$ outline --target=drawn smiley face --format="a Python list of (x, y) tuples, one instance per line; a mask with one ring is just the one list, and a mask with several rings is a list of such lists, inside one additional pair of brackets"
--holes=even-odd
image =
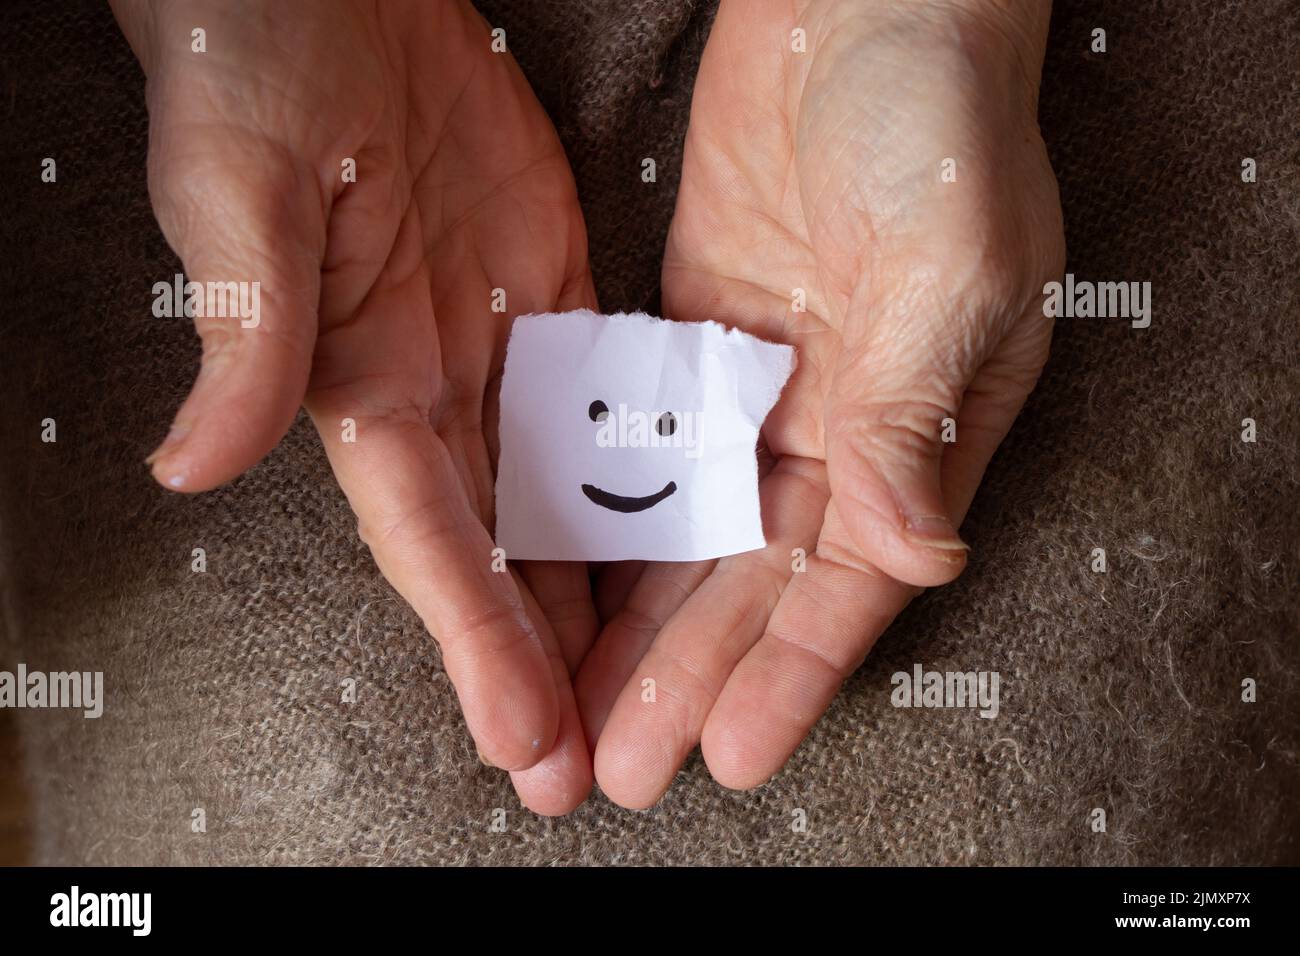
[[(635, 513), (647, 510), (669, 497), (678, 490), (675, 481), (670, 481), (656, 493), (641, 497), (631, 497), (614, 494), (587, 483), (581, 485), (582, 492), (592, 503), (612, 511), (623, 513)], [(666, 438), (674, 434), (677, 428), (676, 416), (669, 412), (665, 412), (656, 417), (655, 430), (660, 436)], [(611, 412), (603, 400), (592, 401), (588, 409), (588, 417), (595, 423), (605, 423)]]
[(761, 425), (795, 364), (792, 347), (765, 342), (719, 324), (666, 321), (639, 314), (606, 316), (579, 310), (573, 313), (520, 316), (512, 325), (500, 395), (500, 442), (495, 491), (495, 544), (512, 560), (593, 561), (698, 561), (764, 547), (755, 450)]

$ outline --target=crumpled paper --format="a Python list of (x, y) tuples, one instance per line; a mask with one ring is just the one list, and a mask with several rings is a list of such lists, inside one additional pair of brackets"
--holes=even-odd
[(793, 370), (795, 350), (714, 323), (680, 323), (636, 313), (605, 316), (584, 311), (521, 316), (514, 323), (507, 352), (500, 399), (500, 450), (496, 489), (496, 543), (511, 560), (611, 561), (618, 560), (694, 561), (720, 557), (765, 547), (759, 503), (756, 446), (759, 430)]

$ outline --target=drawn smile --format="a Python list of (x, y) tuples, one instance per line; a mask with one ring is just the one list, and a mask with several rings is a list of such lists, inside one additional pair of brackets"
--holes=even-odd
[(583, 493), (595, 504), (613, 511), (624, 513), (633, 513), (643, 511), (652, 507), (673, 494), (677, 489), (675, 482), (670, 481), (664, 488), (655, 494), (643, 497), (624, 497), (607, 492), (589, 484), (581, 485)]

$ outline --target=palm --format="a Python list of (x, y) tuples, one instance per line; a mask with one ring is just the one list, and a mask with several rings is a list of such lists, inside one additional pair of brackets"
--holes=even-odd
[[(423, 6), (401, 29), (407, 41), (422, 35), (442, 54), (436, 76), (401, 68), (381, 48), (375, 58), (394, 74), (392, 87), (407, 94), (385, 101), (389, 115), (357, 152), (374, 158), (382, 172), (340, 200), (330, 218), (320, 330), (307, 404), (325, 434), (346, 417), (373, 419), (372, 445), (360, 455), (327, 440), (342, 483), (362, 519), (362, 531), (386, 575), (414, 603), (435, 635), (462, 632), (443, 647), (448, 669), (461, 695), (483, 701), (466, 709), (479, 740), (508, 734), (509, 707), (544, 697), (551, 682), (561, 706), (560, 745), (541, 767), (514, 775), (523, 800), (539, 810), (564, 811), (585, 796), (591, 775), (568, 680), (595, 633), (585, 566), (536, 564), (509, 579), (490, 570), (497, 423), (494, 402), (513, 315), (596, 305), (587, 267), (584, 225), (564, 151), (522, 76), (508, 57), (491, 52), (486, 29), (475, 17), (436, 20)], [(528, 615), (535, 641), (512, 646), (511, 628), (482, 627), (482, 583), (500, 605)], [(430, 594), (430, 571), (449, 578), (448, 565), (468, 565), (454, 593)], [(498, 647), (485, 652), (474, 631), (497, 632)], [(541, 647), (551, 666), (539, 669), (536, 648)]]
[[(1027, 308), (1060, 254), (1053, 246), (1054, 183), (1039, 144), (1025, 150), (1017, 103), (968, 123), (974, 104), (1007, 100), (1006, 90), (933, 83), (934, 73), (980, 78), (940, 26), (906, 18), (813, 3), (754, 27), (753, 13), (723, 4), (697, 80), (678, 203), (664, 259), (664, 312), (678, 320), (715, 319), (799, 348), (799, 368), (762, 430), (771, 470), (761, 484), (767, 549), (704, 565), (650, 567), (629, 590), (626, 613), (610, 621), (577, 681), (589, 736), (598, 736), (596, 778), (617, 801), (634, 806), (653, 804), (697, 741), (715, 776), (733, 787), (760, 784), (784, 762), (886, 625), (917, 591), (890, 574), (929, 584), (951, 577), (917, 565), (895, 542), (897, 507), (873, 494), (871, 441), (858, 431), (860, 381), (879, 374), (877, 357), (913, 352), (921, 364), (979, 365), (965, 393), (939, 390), (921, 406), (961, 415), (964, 440), (943, 456), (945, 510), (964, 513), (988, 459), (1042, 365), (1051, 325)], [(912, 420), (913, 402), (879, 410), (893, 428), (921, 431), (939, 423)], [(1011, 269), (1020, 242), (1042, 227), (1041, 260)], [(647, 676), (668, 689), (652, 707), (643, 706), (638, 688)], [(940, 184), (941, 160), (960, 156), (957, 184)], [(789, 39), (796, 25), (807, 31), (807, 53), (792, 53)], [(805, 574), (793, 574), (795, 548), (809, 555)], [(1020, 193), (1000, 196), (1005, 171)], [(996, 152), (1004, 134), (1014, 135), (1014, 148)], [(870, 558), (861, 545), (864, 537), (878, 546)]]
[[(344, 2), (288, 11), (244, 11), (202, 3), (162, 8), (155, 33), (202, 23), (209, 33), (209, 59), (150, 70), (154, 110), (151, 170), (159, 218), (192, 274), (240, 269), (263, 285), (262, 348), (231, 363), (242, 330), (229, 325), (203, 324), (206, 368), (182, 414), (202, 420), (214, 378), (244, 377), (247, 411), (233, 415), (240, 430), (191, 485), (212, 484), (252, 464), (242, 459), (277, 439), (288, 421), (259, 424), (268, 393), (279, 399), (275, 417), (306, 403), (377, 562), (437, 638), (479, 747), (500, 765), (520, 769), (514, 780), (525, 802), (544, 812), (564, 812), (582, 799), (590, 785), (590, 766), (568, 680), (596, 629), (585, 566), (541, 564), (507, 575), (492, 570), (495, 395), (511, 319), (521, 313), (595, 305), (587, 264), (584, 224), (562, 146), (510, 55), (492, 51), (488, 28), (467, 4), (354, 5)], [(226, 234), (242, 232), (243, 262), (212, 264), (186, 252), (186, 235), (195, 220), (217, 220)], [(355, 163), (355, 182), (344, 177), (347, 160)]]

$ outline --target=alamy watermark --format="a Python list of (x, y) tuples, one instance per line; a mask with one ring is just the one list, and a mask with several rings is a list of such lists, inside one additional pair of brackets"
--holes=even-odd
[(102, 716), (104, 699), (103, 691), (104, 683), (103, 672), (55, 672), (29, 671), (25, 664), (19, 663), (16, 672), (0, 671), (0, 709), (80, 709), (87, 720)]
[(78, 885), (73, 885), (68, 893), (56, 893), (51, 898), (50, 926), (61, 928), (94, 927), (117, 927), (130, 928), (134, 936), (141, 937), (151, 935), (151, 892), (103, 893), (82, 892)]
[(903, 671), (895, 672), (890, 678), (894, 688), (891, 694), (891, 702), (895, 707), (938, 708), (979, 708), (979, 716), (988, 719), (996, 718), (999, 711), (1000, 673), (996, 671), (962, 672), (925, 671), (918, 662), (910, 673)]
[(602, 400), (591, 402), (588, 414), (591, 420), (600, 424), (595, 437), (598, 448), (683, 448), (686, 458), (695, 459), (703, 455), (703, 413), (690, 411), (673, 412), (669, 411), (646, 412), (630, 409), (624, 404), (619, 404), (615, 410), (609, 409)]
[(1105, 282), (1096, 283), (1086, 280), (1076, 281), (1073, 273), (1066, 273), (1064, 283), (1053, 281), (1044, 285), (1043, 315), (1052, 318), (1126, 318), (1131, 320), (1131, 328), (1147, 329), (1151, 323), (1151, 281)]
[(160, 281), (153, 285), (154, 302), (151, 313), (158, 318), (200, 317), (219, 318), (238, 318), (242, 328), (256, 328), (260, 323), (260, 282), (210, 281), (206, 283), (186, 282), (182, 274), (176, 274), (172, 282)]

